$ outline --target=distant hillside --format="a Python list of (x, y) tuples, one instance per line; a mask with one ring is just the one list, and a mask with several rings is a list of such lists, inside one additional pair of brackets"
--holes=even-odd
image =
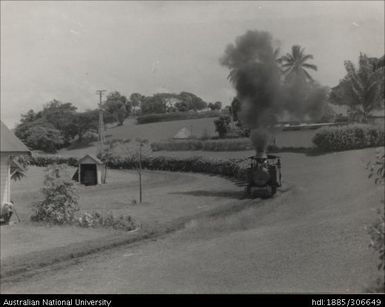
[(200, 119), (194, 119), (152, 123), (137, 125), (133, 119), (130, 119), (125, 122), (123, 126), (119, 126), (106, 130), (106, 138), (118, 138), (120, 139), (125, 138), (134, 139), (138, 137), (147, 139), (150, 141), (159, 141), (171, 138), (181, 129), (185, 127), (191, 131), (194, 136), (200, 137), (204, 133), (205, 129), (209, 135), (214, 136), (215, 134), (214, 118), (204, 118)]
[[(193, 136), (200, 137), (206, 131), (209, 136), (214, 136), (216, 135), (214, 123), (215, 118), (204, 118), (200, 119), (194, 119), (152, 123), (137, 125), (135, 119), (129, 119), (125, 121), (123, 126), (118, 126), (107, 129), (105, 134), (107, 140), (114, 139), (130, 139), (143, 138), (147, 139), (151, 142), (157, 142), (174, 137), (177, 132), (184, 127), (191, 131)], [(65, 155), (80, 156), (87, 152), (96, 153), (96, 144), (87, 147), (69, 150), (67, 149), (60, 150), (58, 154)]]

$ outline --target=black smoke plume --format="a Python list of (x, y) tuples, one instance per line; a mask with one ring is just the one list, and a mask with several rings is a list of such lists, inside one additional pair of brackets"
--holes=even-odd
[(258, 154), (265, 153), (268, 142), (269, 135), (280, 117), (284, 114), (289, 115), (292, 120), (319, 120), (327, 108), (327, 89), (314, 82), (307, 82), (298, 75), (286, 80), (280, 69), (277, 54), (273, 47), (273, 39), (269, 32), (262, 31), (248, 31), (244, 35), (237, 37), (234, 44), (229, 44), (219, 62), (230, 69), (229, 78), (237, 92), (237, 98), (241, 103), (238, 119), (242, 122), (243, 126), (251, 130), (250, 138)]
[(247, 33), (237, 38), (234, 45), (233, 43), (226, 48), (224, 56), (220, 60), (221, 64), (230, 69), (229, 79), (233, 84), (237, 92), (237, 97), (241, 102), (241, 110), (239, 114), (239, 118), (245, 127), (251, 129), (251, 139), (258, 153), (264, 153), (266, 149), (269, 129), (277, 122), (277, 116), (282, 112), (282, 107), (280, 104), (280, 71), (278, 67), (270, 33), (262, 31), (248, 31)]

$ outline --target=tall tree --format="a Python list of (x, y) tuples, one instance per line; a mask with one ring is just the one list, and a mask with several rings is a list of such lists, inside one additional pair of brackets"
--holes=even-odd
[(34, 110), (30, 109), (27, 113), (23, 114), (21, 114), (21, 117), (20, 122), (23, 123), (33, 122), (35, 120), (41, 117), (41, 112), (37, 112), (37, 114)]
[(209, 109), (213, 111), (217, 110), (221, 110), (222, 106), (222, 102), (218, 101), (214, 103), (209, 103), (208, 106)]
[(142, 102), (144, 101), (145, 97), (145, 96), (139, 93), (132, 93), (129, 98), (131, 103), (132, 108), (132, 112), (136, 115), (138, 108), (139, 107), (140, 107)]
[(142, 114), (146, 114), (157, 113), (157, 114), (162, 113), (166, 113), (167, 109), (167, 101), (163, 99), (163, 97), (158, 95), (160, 95), (161, 94), (156, 94), (154, 95), (145, 97), (141, 103), (141, 112)]
[(64, 139), (62, 133), (51, 124), (44, 119), (38, 119), (38, 120), (20, 125), (17, 126), (15, 130), (15, 135), (21, 139), (30, 149), (35, 150), (41, 150), (47, 152), (53, 153), (64, 144)]
[(305, 49), (298, 45), (293, 45), (290, 53), (288, 53), (277, 60), (281, 65), (283, 73), (287, 81), (293, 78), (299, 78), (305, 81), (313, 81), (312, 77), (307, 70), (317, 71), (317, 66), (313, 64), (308, 63), (308, 60), (313, 59), (313, 55), (309, 54), (305, 54)]
[(88, 110), (88, 111), (77, 113), (76, 116), (75, 122), (77, 130), (78, 139), (80, 142), (83, 138), (83, 135), (87, 132), (91, 130), (95, 130), (95, 132), (98, 128), (99, 111), (97, 110)]
[(358, 67), (356, 68), (354, 64), (350, 61), (345, 62), (346, 75), (337, 86), (332, 89), (330, 96), (330, 101), (335, 104), (343, 105), (347, 105), (352, 113), (357, 116), (362, 117), (362, 120), (366, 121), (368, 116), (371, 111), (384, 107), (384, 63), (383, 58), (374, 60), (373, 58), (369, 58), (364, 54), (360, 53)]
[(43, 110), (41, 112), (41, 117), (51, 124), (56, 129), (61, 132), (64, 139), (64, 145), (68, 145), (71, 141), (77, 134), (77, 130), (74, 122), (76, 113), (77, 107), (70, 103), (64, 103), (55, 99), (44, 106)]
[(193, 111), (201, 110), (207, 107), (207, 103), (202, 99), (194, 94), (187, 92), (181, 92), (177, 97), (186, 105), (188, 110), (195, 110)]
[(117, 121), (119, 125), (123, 125), (124, 120), (128, 117), (131, 111), (131, 105), (127, 98), (123, 95), (122, 95), (117, 91), (116, 91), (109, 93), (107, 96), (106, 101), (103, 105), (103, 108), (109, 113), (114, 116), (115, 120)]

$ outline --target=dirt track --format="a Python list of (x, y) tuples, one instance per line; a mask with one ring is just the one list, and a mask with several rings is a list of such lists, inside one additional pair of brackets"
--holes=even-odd
[[(52, 292), (95, 293), (141, 293), (145, 292), (190, 293), (213, 292), (217, 293), (240, 292), (362, 292), (376, 277), (376, 255), (368, 248), (369, 238), (364, 227), (375, 219), (375, 209), (380, 207), (380, 200), (383, 195), (383, 187), (377, 187), (367, 177), (366, 162), (374, 157), (374, 150), (361, 150), (311, 157), (295, 154), (283, 154), (283, 175), (287, 185), (292, 188), (274, 199), (258, 202), (255, 206), (229, 216), (199, 219), (189, 223), (185, 229), (158, 241), (118, 248), (105, 252), (86, 257), (78, 263), (69, 263), (41, 272), (32, 278), (11, 282), (2, 282), (1, 289), (2, 293), (48, 293)], [(213, 195), (212, 189), (202, 181), (200, 190), (184, 191), (185, 195), (196, 197), (209, 203), (214, 199), (235, 202), (239, 200), (229, 198), (224, 189)]]

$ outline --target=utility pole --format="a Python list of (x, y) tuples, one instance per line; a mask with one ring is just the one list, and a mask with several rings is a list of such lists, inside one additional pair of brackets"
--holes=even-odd
[(137, 170), (139, 175), (139, 203), (142, 203), (142, 194), (143, 190), (142, 185), (142, 148), (148, 141), (144, 139), (137, 138), (136, 141), (139, 147), (139, 158)]
[(139, 145), (139, 182), (140, 188), (139, 199), (139, 203), (142, 203), (142, 148), (143, 144), (141, 142)]
[(104, 148), (104, 143), (105, 139), (104, 134), (104, 125), (103, 116), (102, 103), (102, 99), (103, 93), (107, 90), (97, 90), (96, 92), (99, 96), (99, 105), (98, 103), (99, 109), (99, 115), (98, 134), (98, 154), (102, 155)]

